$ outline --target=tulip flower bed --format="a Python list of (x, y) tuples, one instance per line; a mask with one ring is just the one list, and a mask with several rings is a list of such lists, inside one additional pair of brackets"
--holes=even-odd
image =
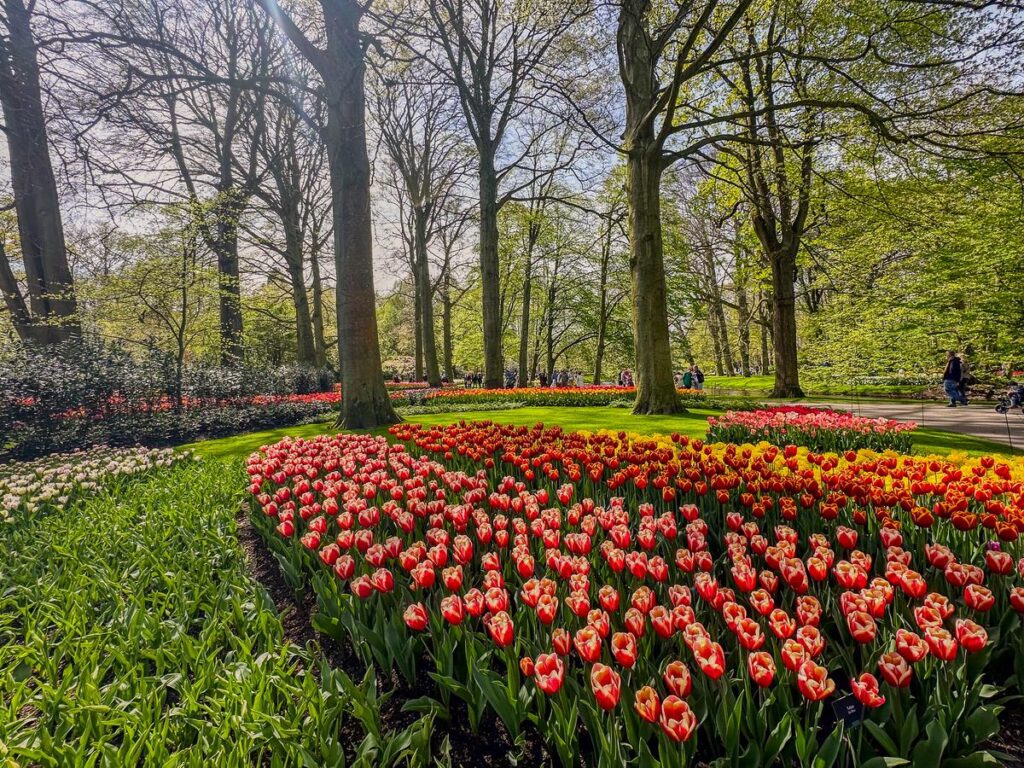
[(16, 462), (0, 466), (0, 522), (14, 523), (16, 517), (66, 505), (75, 498), (88, 496), (119, 479), (136, 476), (160, 467), (168, 467), (189, 460), (191, 454), (170, 449), (148, 449), (139, 447), (123, 449), (102, 447), (52, 456), (28, 462)]
[(514, 741), (535, 728), (560, 764), (675, 766), (701, 760), (721, 765), (882, 766), (982, 766), (995, 759), (978, 747), (997, 732), (1001, 690), (1013, 668), (1023, 677), (1024, 564), (1018, 535), (1024, 528), (1024, 461), (987, 458), (965, 461), (857, 451), (826, 455), (791, 446), (707, 444), (699, 440), (500, 426), (486, 422), (432, 428), (406, 424), (391, 428), (397, 443), (364, 434), (281, 441), (249, 456), (247, 467), (256, 523), (280, 555), (287, 579), (295, 586), (310, 585), (318, 597), (317, 628), (347, 641), (384, 675), (396, 670), (409, 681), (433, 680), (432, 694), (406, 705), (444, 719), (458, 701), (474, 731), (488, 708), (500, 718)]
[(917, 424), (881, 418), (864, 418), (845, 411), (799, 406), (781, 406), (748, 411), (729, 411), (720, 416), (708, 418), (707, 441), (739, 444), (765, 442), (778, 446), (801, 445), (818, 452), (838, 452), (863, 449), (909, 453), (912, 446), (912, 433)]
[[(527, 406), (556, 406), (571, 407), (604, 406), (616, 401), (636, 398), (636, 387), (602, 386), (581, 387), (529, 387), (494, 389), (464, 389), (454, 388), (430, 391), (424, 394), (425, 401), (464, 404), (471, 406), (479, 402), (495, 402), (508, 401), (522, 403)], [(679, 389), (678, 393), (683, 404), (696, 405), (706, 403), (706, 395), (696, 390)]]

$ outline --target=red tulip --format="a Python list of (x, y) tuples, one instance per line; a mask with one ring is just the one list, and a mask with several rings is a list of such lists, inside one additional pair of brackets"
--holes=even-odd
[(995, 601), (993, 593), (988, 588), (975, 584), (970, 584), (965, 588), (964, 595), (964, 599), (967, 606), (973, 610), (979, 612), (988, 612), (994, 605)]
[(462, 599), (457, 595), (449, 595), (441, 599), (440, 607), (442, 615), (450, 624), (455, 625), (461, 624), (464, 618), (464, 608)]
[(616, 706), (619, 700), (621, 691), (621, 678), (611, 667), (598, 663), (593, 666), (591, 672), (591, 686), (597, 702), (600, 707), (605, 710), (611, 710)]
[(411, 629), (415, 631), (421, 631), (426, 628), (428, 621), (426, 610), (422, 603), (415, 603), (408, 606), (403, 615), (406, 625)]
[(924, 633), (925, 640), (932, 655), (941, 660), (948, 662), (956, 658), (957, 650), (957, 641), (948, 631), (942, 628), (929, 627)]
[(775, 664), (771, 654), (763, 651), (757, 651), (749, 655), (747, 660), (748, 672), (751, 679), (758, 685), (762, 687), (766, 687), (770, 686), (774, 679), (776, 671)]
[(613, 613), (618, 610), (619, 604), (619, 593), (611, 585), (603, 585), (599, 591), (598, 597), (602, 607), (608, 612)]
[(561, 656), (566, 656), (570, 652), (572, 645), (571, 638), (568, 631), (563, 628), (556, 628), (552, 633), (552, 645), (555, 651)]
[(565, 670), (564, 663), (557, 654), (541, 654), (537, 657), (534, 667), (534, 676), (538, 688), (548, 695), (554, 695), (561, 687), (564, 680)]
[(676, 660), (668, 664), (663, 674), (663, 679), (668, 689), (675, 695), (682, 698), (686, 698), (690, 694), (692, 687), (692, 680), (688, 669), (682, 661)]
[(549, 625), (553, 622), (557, 614), (558, 608), (558, 598), (546, 594), (542, 594), (539, 599), (536, 607), (536, 611), (538, 618), (542, 624)]
[(682, 699), (671, 694), (662, 702), (660, 724), (665, 734), (674, 741), (681, 742), (688, 740), (697, 727), (697, 718), (687, 703)]
[(649, 614), (652, 626), (659, 637), (663, 639), (667, 639), (673, 635), (676, 629), (673, 620), (673, 614), (665, 606), (655, 606)]
[(821, 654), (825, 646), (825, 638), (816, 626), (807, 625), (797, 629), (796, 638), (804, 647), (811, 658), (816, 657)]
[(631, 668), (635, 665), (637, 658), (637, 654), (636, 637), (630, 632), (618, 632), (613, 634), (611, 644), (612, 655), (620, 665), (626, 668)]
[(783, 643), (780, 655), (784, 665), (791, 671), (795, 672), (808, 657), (807, 652), (803, 645), (792, 639), (787, 639)]
[(835, 682), (828, 678), (828, 670), (824, 667), (819, 666), (809, 659), (803, 662), (798, 669), (797, 678), (798, 687), (804, 697), (810, 701), (817, 702), (831, 695), (835, 689)]
[(889, 685), (899, 688), (908, 688), (912, 677), (912, 671), (906, 660), (899, 653), (891, 652), (882, 655), (879, 661), (879, 670), (882, 677)]
[(917, 663), (926, 657), (928, 653), (928, 647), (924, 639), (915, 633), (902, 628), (897, 630), (895, 637), (896, 652), (910, 663)]
[(657, 722), (661, 710), (660, 701), (657, 692), (650, 686), (645, 686), (637, 691), (634, 700), (634, 708), (640, 717), (648, 722), (652, 723)]
[(483, 594), (479, 590), (474, 588), (469, 590), (463, 597), (463, 602), (467, 613), (474, 617), (478, 617), (482, 615), (485, 609), (485, 599)]
[(577, 631), (574, 640), (574, 645), (581, 658), (586, 662), (591, 663), (595, 662), (600, 658), (602, 645), (601, 638), (596, 629), (590, 626), (587, 626)]
[(514, 636), (514, 626), (512, 620), (505, 611), (501, 611), (492, 615), (486, 625), (492, 639), (498, 647), (507, 647), (513, 642)]
[(692, 651), (698, 665), (704, 674), (714, 681), (718, 679), (725, 673), (725, 664), (724, 651), (721, 645), (711, 641), (706, 635), (697, 638), (691, 646)]
[(349, 588), (355, 596), (361, 599), (367, 599), (375, 592), (374, 585), (369, 577), (364, 575), (352, 579), (349, 584)]
[(1012, 609), (1018, 613), (1024, 613), (1024, 587), (1013, 587), (1010, 591), (1010, 602)]
[(853, 639), (862, 644), (871, 643), (874, 639), (877, 631), (877, 627), (873, 617), (869, 614), (863, 611), (853, 611), (846, 616), (847, 625)]
[(967, 653), (977, 653), (984, 649), (988, 639), (987, 631), (983, 627), (968, 619), (958, 619), (956, 623), (956, 638)]
[(644, 636), (645, 624), (645, 615), (635, 608), (630, 607), (626, 612), (624, 619), (624, 623), (627, 630), (638, 638)]
[(742, 647), (749, 651), (753, 651), (758, 649), (764, 644), (765, 638), (760, 626), (757, 622), (747, 616), (737, 620), (734, 631)]
[(769, 628), (780, 640), (784, 640), (792, 636), (796, 630), (796, 623), (782, 608), (777, 608), (771, 611), (769, 622)]
[(1014, 562), (1012, 557), (1009, 553), (996, 550), (988, 550), (985, 555), (986, 564), (988, 568), (993, 574), (1002, 575), (1007, 575), (1013, 572), (1014, 566)]
[(857, 678), (851, 681), (851, 688), (856, 698), (867, 708), (876, 708), (882, 706), (885, 702), (885, 697), (880, 694), (878, 680), (870, 673), (864, 672)]

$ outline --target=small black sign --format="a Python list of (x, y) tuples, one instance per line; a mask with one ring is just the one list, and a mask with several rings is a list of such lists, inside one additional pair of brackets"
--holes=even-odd
[(858, 727), (863, 718), (863, 706), (852, 693), (835, 700), (830, 704), (835, 718), (835, 722), (843, 721), (847, 730)]

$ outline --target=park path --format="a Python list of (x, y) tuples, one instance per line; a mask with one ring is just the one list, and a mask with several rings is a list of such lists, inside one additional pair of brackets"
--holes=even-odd
[(873, 418), (884, 418), (915, 422), (920, 426), (963, 434), (986, 439), (1019, 449), (1024, 449), (1024, 419), (1019, 412), (1011, 413), (1006, 417), (996, 413), (991, 404), (980, 404), (954, 408), (932, 403), (903, 403), (860, 401), (816, 403), (813, 404), (849, 411), (862, 416)]

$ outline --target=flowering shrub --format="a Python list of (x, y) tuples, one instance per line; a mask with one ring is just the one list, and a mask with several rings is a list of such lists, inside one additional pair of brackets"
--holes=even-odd
[(987, 764), (977, 746), (998, 731), (997, 670), (1021, 665), (1024, 562), (1018, 537), (1024, 526), (1024, 461), (987, 458), (961, 461), (856, 451), (825, 455), (797, 447), (710, 445), (697, 440), (503, 426), (484, 422), (432, 428), (403, 424), (390, 429), (398, 443), (362, 434), (283, 441), (251, 455), (246, 463), (257, 523), (278, 551), (292, 585), (310, 583), (320, 599), (319, 629), (350, 641), (367, 662), (419, 681), (417, 666), (426, 660), (436, 699), (416, 703), (446, 716), (460, 698), (474, 730), (489, 707), (516, 739), (525, 727), (536, 727), (562, 765), (680, 765), (696, 760), (733, 765), (894, 765)]
[[(528, 406), (566, 406), (571, 407), (604, 406), (618, 400), (635, 397), (636, 391), (635, 387), (603, 386), (588, 386), (584, 387), (530, 387), (495, 389), (471, 389), (449, 388), (425, 393), (425, 401), (440, 401), (473, 405), (478, 402), (497, 402), (504, 401), (521, 402)], [(678, 393), (685, 404), (696, 404), (704, 402), (705, 396), (701, 391), (679, 389)]]
[(718, 417), (709, 417), (708, 441), (739, 444), (765, 442), (780, 446), (791, 444), (805, 446), (817, 452), (869, 449), (877, 451), (892, 450), (907, 454), (911, 448), (911, 433), (916, 427), (916, 423), (856, 416), (850, 412), (794, 405), (774, 407), (748, 411), (729, 411)]
[[(331, 406), (317, 401), (287, 400), (282, 396), (302, 393), (297, 397), (331, 387), (330, 372), (298, 366), (225, 368), (212, 366), (188, 365), (181, 370), (157, 350), (147, 350), (135, 355), (115, 346), (105, 345), (87, 337), (69, 343), (44, 347), (0, 343), (0, 460), (25, 459), (101, 444), (136, 444), (163, 445), (245, 430), (297, 424), (330, 410)], [(263, 398), (260, 408), (253, 405), (257, 398)]]
[(158, 467), (168, 467), (190, 459), (191, 454), (170, 449), (148, 449), (139, 447), (119, 449), (100, 446), (89, 450), (51, 456), (30, 462), (16, 462), (0, 466), (0, 522), (14, 522), (16, 515), (34, 513), (54, 507), (63, 507), (77, 497), (90, 495), (106, 484), (120, 478), (137, 475)]

